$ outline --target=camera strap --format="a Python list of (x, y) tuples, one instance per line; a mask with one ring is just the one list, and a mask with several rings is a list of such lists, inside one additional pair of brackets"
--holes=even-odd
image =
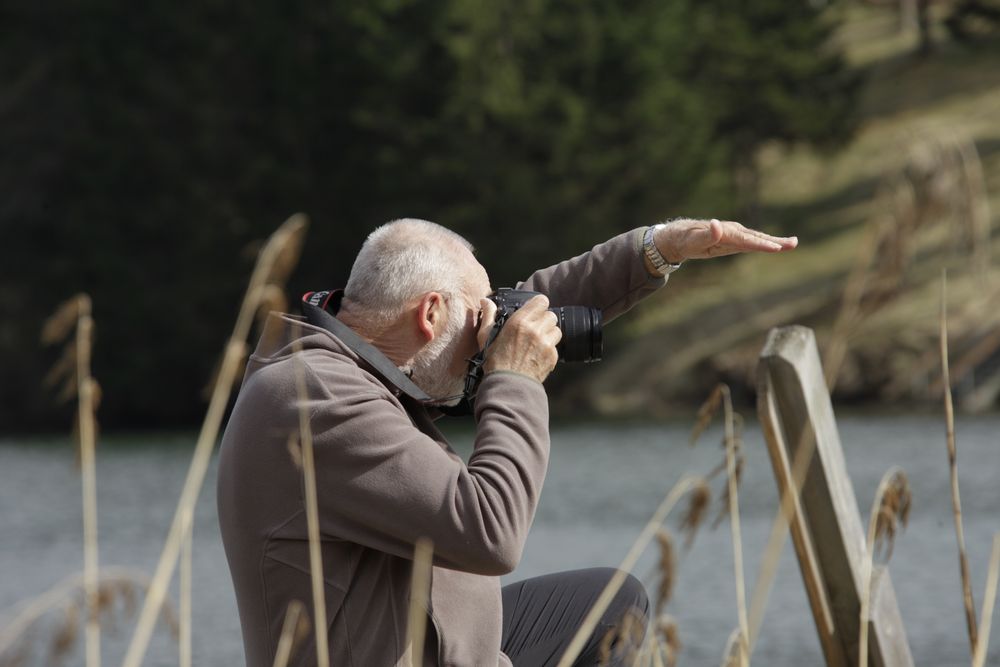
[(385, 380), (411, 398), (448, 416), (469, 416), (474, 414), (474, 401), (484, 374), (483, 368), (489, 349), (496, 339), (508, 315), (505, 311), (498, 312), (492, 328), (482, 350), (469, 359), (461, 401), (454, 405), (440, 405), (440, 399), (433, 399), (421, 389), (380, 351), (358, 335), (333, 315), (338, 311), (344, 290), (325, 290), (305, 293), (301, 301), (301, 310), (308, 322), (333, 334), (345, 345), (354, 352)]
[(412, 399), (425, 404), (433, 400), (396, 366), (379, 350), (364, 340), (351, 329), (336, 318), (328, 309), (332, 300), (337, 307), (343, 291), (326, 290), (306, 293), (302, 298), (301, 307), (304, 316), (309, 323), (324, 329), (336, 336), (341, 342), (354, 352), (386, 380)]

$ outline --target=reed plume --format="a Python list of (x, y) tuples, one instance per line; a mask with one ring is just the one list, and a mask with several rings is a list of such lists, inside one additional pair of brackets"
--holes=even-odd
[(708, 426), (721, 405), (722, 397), (722, 385), (720, 384), (715, 386), (710, 394), (699, 408), (696, 417), (696, 421), (691, 434), (689, 444), (693, 447), (704, 431)]
[(907, 524), (912, 498), (907, 477), (904, 472), (899, 470), (885, 490), (875, 523), (873, 553), (878, 554), (881, 561), (886, 561), (891, 557), (897, 532), (901, 528), (905, 528)]
[[(722, 443), (724, 455), (722, 461), (706, 475), (706, 480), (711, 480), (721, 473), (728, 470), (728, 451), (731, 446), (735, 452), (735, 477), (737, 488), (741, 482), (745, 459), (742, 453), (742, 435), (744, 422), (741, 414), (733, 412), (730, 389), (723, 382), (714, 387), (711, 393), (699, 409), (689, 444), (694, 445), (721, 407), (728, 404), (728, 409), (724, 409), (725, 428)], [(728, 482), (724, 487), (720, 508), (712, 527), (717, 527), (730, 512), (730, 486)], [(690, 535), (685, 548), (689, 548), (694, 535)], [(701, 521), (701, 515), (695, 515), (698, 525)]]
[(657, 642), (657, 655), (662, 654), (665, 667), (676, 667), (679, 654), (683, 646), (680, 640), (678, 628), (676, 621), (673, 617), (667, 614), (663, 614), (658, 617), (654, 627), (654, 636)]
[(78, 609), (74, 601), (70, 601), (64, 608), (60, 625), (52, 639), (50, 646), (50, 663), (58, 662), (67, 656), (76, 642), (78, 630)]
[(60, 397), (68, 401), (74, 394), (78, 399), (73, 431), (77, 445), (76, 459), (81, 471), (84, 545), (84, 563), (86, 598), (86, 667), (100, 667), (100, 631), (98, 589), (98, 565), (96, 471), (96, 423), (95, 412), (101, 396), (98, 383), (91, 375), (91, 361), (94, 323), (91, 315), (92, 307), (90, 297), (85, 294), (78, 294), (59, 306), (54, 314), (44, 324), (41, 338), (44, 344), (54, 344), (68, 337), (75, 327), (76, 334), (73, 343), (67, 346), (60, 360), (46, 377), (46, 383), (54, 386), (64, 377), (65, 383)]
[[(732, 477), (735, 481), (735, 488), (737, 492), (741, 484), (746, 461), (743, 451), (743, 431), (744, 421), (741, 414), (733, 412), (727, 386), (725, 394), (725, 400), (729, 407), (726, 416), (727, 423), (724, 433), (722, 444), (725, 455), (719, 466), (709, 474), (710, 480), (719, 471), (725, 470), (727, 474), (727, 482), (723, 489), (722, 499), (719, 505), (719, 510), (712, 525), (713, 530), (728, 516), (732, 514), (732, 500), (733, 492), (728, 481)], [(729, 449), (732, 449), (735, 466), (732, 474), (729, 473)]]
[(277, 647), (273, 667), (286, 667), (300, 642), (309, 634), (310, 624), (305, 606), (300, 600), (293, 600), (288, 605)]
[(626, 664), (633, 665), (640, 664), (643, 660), (646, 647), (643, 638), (645, 631), (645, 620), (642, 614), (633, 609), (628, 609), (624, 614), (620, 622), (610, 627), (603, 636), (598, 647), (598, 665), (604, 667), (611, 664), (612, 660), (619, 658)]
[(969, 566), (965, 543), (957, 465), (957, 450), (955, 438), (954, 417), (948, 357), (947, 310), (947, 272), (942, 270), (942, 293), (940, 319), (940, 346), (942, 369), (942, 379), (946, 425), (946, 440), (950, 477), (953, 516), (959, 555), (960, 574), (963, 588), (963, 602), (965, 610), (967, 629), (970, 646), (970, 653), (975, 651), (977, 640), (977, 629)]
[(631, 547), (617, 570), (606, 585), (583, 621), (558, 663), (557, 667), (570, 667), (579, 655), (603, 614), (624, 582), (627, 574), (634, 566), (640, 555), (670, 512), (684, 495), (700, 482), (704, 484), (704, 479), (685, 476), (672, 488), (656, 510)]
[(870, 514), (867, 537), (867, 549), (862, 566), (862, 586), (860, 606), (859, 656), (858, 667), (868, 667), (868, 631), (875, 556), (880, 550), (886, 559), (891, 556), (894, 539), (900, 525), (905, 527), (911, 503), (911, 494), (907, 477), (901, 469), (894, 467), (885, 473), (878, 487)]
[(698, 478), (693, 484), (689, 497), (688, 506), (680, 522), (680, 529), (685, 533), (685, 549), (689, 549), (692, 544), (698, 530), (704, 521), (711, 502), (711, 489), (706, 479)]
[[(49, 641), (40, 648), (48, 654), (50, 664), (67, 659), (80, 636), (78, 628), (81, 619), (88, 623), (88, 573), (77, 573), (67, 578), (48, 591), (22, 603), (9, 623), (0, 630), (0, 667), (13, 667), (28, 663), (35, 645), (42, 639)], [(136, 592), (147, 590), (151, 580), (143, 573), (128, 568), (108, 567), (98, 571), (97, 614), (105, 626), (112, 626), (120, 608), (120, 615), (129, 618), (134, 614)], [(178, 635), (172, 607), (165, 603), (159, 619), (173, 636)], [(41, 628), (46, 626), (54, 614), (58, 617), (54, 634), (46, 634)]]
[(242, 365), (247, 349), (246, 340), (259, 307), (261, 291), (268, 285), (277, 284), (288, 275), (290, 261), (297, 257), (307, 224), (305, 216), (295, 215), (288, 220), (272, 235), (259, 254), (232, 333), (226, 345), (220, 372), (214, 387), (185, 482), (169, 532), (140, 615), (139, 621), (123, 662), (124, 667), (139, 667), (145, 654), (156, 618), (167, 594), (167, 589), (179, 556), (182, 541), (193, 519), (193, 511), (204, 480), (237, 371)]
[(660, 528), (657, 532), (656, 536), (660, 549), (660, 556), (658, 566), (658, 571), (660, 576), (655, 605), (655, 613), (659, 617), (671, 597), (674, 585), (676, 572), (676, 561), (672, 535), (666, 528)]

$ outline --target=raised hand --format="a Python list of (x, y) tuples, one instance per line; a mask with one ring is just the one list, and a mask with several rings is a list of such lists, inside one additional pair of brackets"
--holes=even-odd
[(775, 237), (759, 231), (748, 228), (737, 222), (715, 220), (678, 219), (659, 227), (654, 234), (654, 242), (665, 259), (672, 263), (679, 263), (685, 260), (709, 258), (745, 252), (763, 252), (776, 253), (795, 248), (798, 243), (797, 237)]

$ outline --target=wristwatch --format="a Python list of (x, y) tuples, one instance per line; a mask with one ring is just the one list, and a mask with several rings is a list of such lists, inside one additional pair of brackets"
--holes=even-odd
[(654, 233), (661, 228), (667, 225), (661, 223), (647, 228), (644, 235), (642, 247), (644, 255), (650, 262), (657, 272), (665, 276), (670, 274), (681, 267), (681, 263), (672, 263), (667, 261), (661, 254), (654, 241)]

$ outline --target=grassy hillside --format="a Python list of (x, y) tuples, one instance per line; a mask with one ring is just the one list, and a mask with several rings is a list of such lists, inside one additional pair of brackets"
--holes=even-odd
[[(629, 317), (624, 334), (611, 338), (616, 350), (560, 400), (562, 407), (585, 405), (604, 414), (667, 412), (700, 400), (716, 381), (728, 381), (746, 402), (751, 399), (756, 358), (769, 328), (794, 323), (814, 327), (822, 350), (830, 339), (848, 278), (854, 272), (859, 314), (840, 329), (848, 347), (834, 397), (869, 404), (924, 401), (940, 396), (938, 342), (941, 270), (948, 268), (953, 378), (968, 408), (985, 409), (994, 404), (995, 392), (984, 387), (997, 373), (990, 359), (1000, 321), (1000, 299), (995, 258), (989, 269), (977, 268), (969, 239), (962, 236), (972, 210), (990, 226), (978, 255), (999, 258), (992, 230), (1000, 213), (1000, 45), (987, 43), (964, 46), (950, 42), (939, 24), (935, 25), (936, 51), (925, 57), (914, 56), (916, 35), (901, 33), (890, 11), (851, 5), (839, 36), (852, 64), (866, 73), (860, 128), (850, 144), (834, 154), (768, 145), (759, 156), (763, 176), (761, 225), (765, 230), (798, 234), (801, 248), (786, 256), (746, 256), (685, 267), (654, 300)], [(969, 170), (981, 169), (985, 197), (969, 192)], [(893, 253), (900, 258), (898, 271), (891, 270)]]

